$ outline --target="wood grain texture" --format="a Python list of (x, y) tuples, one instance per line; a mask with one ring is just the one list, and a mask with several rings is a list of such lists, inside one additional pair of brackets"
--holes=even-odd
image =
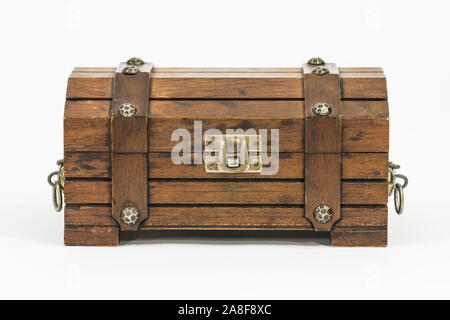
[(75, 227), (97, 226), (102, 227), (118, 227), (117, 223), (112, 217), (112, 206), (76, 205), (66, 205), (64, 212), (64, 219), (65, 225)]
[(311, 117), (306, 119), (305, 124), (305, 153), (340, 153), (342, 149), (342, 118), (325, 117), (327, 118), (319, 117)]
[(111, 148), (110, 110), (111, 101), (102, 101), (90, 100), (88, 101), (67, 101), (65, 106), (64, 121), (64, 151), (85, 151), (110, 152)]
[(343, 151), (348, 152), (389, 152), (389, 123), (387, 119), (345, 119), (343, 125)]
[[(112, 216), (120, 225), (121, 230), (128, 231), (136, 231), (140, 223), (145, 220), (148, 216), (148, 162), (146, 154), (112, 154), (112, 186), (111, 190), (112, 198)], [(138, 209), (140, 216), (138, 223), (130, 226), (124, 223), (121, 218), (121, 212), (127, 207), (134, 207)]]
[(330, 235), (331, 241), (331, 246), (342, 247), (383, 247), (387, 246), (388, 241), (388, 237), (387, 228), (368, 229), (352, 228), (346, 229), (332, 230)]
[(119, 229), (116, 227), (82, 227), (66, 226), (64, 230), (64, 244), (67, 246), (119, 246)]
[[(163, 228), (207, 227), (226, 228), (243, 228), (247, 227), (280, 228), (302, 228), (302, 230), (313, 230), (312, 226), (304, 216), (304, 207), (280, 207), (272, 206), (268, 207), (254, 206), (228, 206), (150, 206), (149, 211), (149, 218), (140, 226), (140, 230)], [(343, 207), (341, 210), (342, 219), (336, 223), (333, 230), (344, 230), (350, 228), (387, 228), (387, 206), (367, 207)], [(79, 205), (68, 205), (65, 209), (65, 225), (75, 227), (117, 227), (117, 223), (111, 216), (111, 206)]]
[(368, 182), (363, 180), (361, 181), (346, 181), (342, 182), (341, 202), (342, 204), (361, 205), (369, 205), (386, 204), (388, 196), (387, 193), (388, 188), (387, 185), (387, 181), (376, 181)]
[(342, 153), (342, 179), (388, 179), (388, 153)]
[(387, 228), (388, 220), (388, 213), (387, 206), (386, 205), (382, 206), (378, 206), (370, 207), (365, 206), (357, 207), (348, 207), (342, 209), (341, 219), (334, 226), (333, 230), (338, 230), (347, 228), (360, 227), (372, 228), (377, 227), (382, 227)]
[[(164, 229), (169, 228), (185, 228), (189, 227), (204, 228), (230, 229), (235, 228), (293, 228), (296, 230), (312, 230), (311, 224), (304, 218), (304, 209), (301, 207), (251, 207), (247, 206), (243, 207), (235, 206), (231, 207), (201, 206), (172, 207), (168, 206), (155, 206), (149, 208), (149, 218), (140, 225), (140, 230)], [(111, 207), (107, 206), (78, 206), (70, 205), (65, 208), (65, 224), (74, 227), (91, 227), (95, 226), (110, 227), (115, 227), (118, 225), (111, 216)]]
[[(340, 219), (341, 215), (340, 211), (341, 203), (341, 154), (305, 154), (305, 216), (312, 224), (315, 231), (329, 231), (336, 221)], [(316, 221), (314, 217), (314, 212), (316, 208), (324, 203), (332, 209), (333, 214), (331, 220), (327, 223), (322, 224)]]
[(185, 181), (181, 182), (173, 181), (150, 181), (149, 188), (150, 197), (152, 204), (303, 204), (304, 185), (303, 182), (278, 182), (254, 181), (250, 182), (246, 181), (213, 181)]
[(152, 207), (150, 210), (150, 217), (143, 228), (174, 227), (185, 227), (189, 226), (202, 228), (203, 227), (230, 228), (234, 227), (245, 228), (251, 228), (255, 227), (264, 228), (292, 228), (308, 230), (312, 230), (310, 223), (303, 217), (303, 208), (256, 207), (197, 207)]
[[(195, 98), (244, 98), (248, 99), (263, 98), (303, 98), (303, 73), (301, 68), (265, 69), (232, 69), (225, 72), (218, 69), (173, 69), (155, 68), (151, 80), (151, 98), (168, 98), (172, 99)], [(383, 72), (378, 68), (367, 73), (367, 68), (340, 68), (342, 86), (342, 97), (347, 99), (370, 98), (376, 98), (383, 99), (387, 98), (386, 80)], [(112, 71), (101, 72), (97, 69), (84, 69), (81, 73), (79, 68), (74, 70), (69, 79), (67, 89), (67, 98), (100, 98), (107, 99), (112, 97), (113, 79), (114, 75)]]
[[(111, 112), (111, 151), (118, 153), (135, 153), (140, 152), (145, 154), (148, 150), (148, 125), (150, 75), (153, 65), (148, 63), (139, 66), (140, 72), (134, 75), (128, 75), (121, 72), (125, 68), (127, 64), (121, 63), (115, 74), (114, 88)], [(124, 117), (119, 114), (119, 109), (121, 105), (127, 103), (134, 105), (137, 109), (136, 114), (132, 117)]]
[[(150, 195), (150, 204), (261, 204), (304, 204), (304, 193), (303, 189), (304, 183), (299, 181), (289, 181), (285, 182), (273, 181), (219, 181), (215, 182), (175, 180), (175, 181), (149, 181)], [(67, 179), (65, 186), (65, 198), (66, 204), (111, 204), (111, 182), (97, 179)], [(385, 205), (387, 201), (387, 181), (375, 180), (371, 182), (357, 181), (342, 181), (342, 205)]]
[[(175, 165), (171, 160), (171, 154), (167, 153), (149, 153), (149, 178), (166, 179), (304, 179), (304, 153), (279, 153), (279, 169), (277, 173), (273, 175), (260, 175), (259, 173), (233, 174), (221, 174), (207, 173), (204, 168), (204, 164), (194, 164), (193, 158), (190, 164), (185, 164)], [(387, 179), (388, 153), (342, 153), (342, 179)], [(65, 162), (65, 178), (111, 178), (110, 163), (110, 153), (68, 152), (64, 154)], [(269, 164), (263, 166), (266, 168)]]
[(90, 152), (66, 152), (64, 155), (64, 173), (66, 178), (111, 178), (111, 154), (106, 152), (102, 153)]
[[(304, 77), (305, 115), (305, 210), (305, 216), (311, 223), (316, 231), (330, 231), (332, 227), (341, 217), (341, 162), (342, 144), (342, 107), (340, 83), (340, 76), (336, 64), (325, 64), (330, 73), (323, 75), (317, 75), (312, 72), (316, 67), (307, 64), (303, 65)], [(322, 205), (328, 205), (332, 211), (331, 221), (324, 223), (317, 222), (314, 216), (315, 209)], [(313, 107), (318, 103), (328, 103), (331, 108), (331, 112), (327, 117), (317, 116), (313, 111)]]
[[(304, 152), (304, 116), (299, 114), (304, 111), (304, 101), (273, 102), (259, 101), (252, 103), (235, 101), (231, 104), (215, 101), (195, 106), (199, 101), (150, 101), (149, 146), (151, 152), (170, 152), (177, 142), (170, 139), (173, 130), (183, 128), (189, 131), (193, 140), (193, 132), (194, 120), (203, 120), (203, 131), (214, 127), (225, 133), (227, 129), (279, 129), (280, 137), (279, 152)], [(85, 100), (81, 101), (68, 101), (66, 105), (64, 125), (64, 144), (65, 152), (110, 152), (110, 124), (109, 118), (111, 101)], [(387, 101), (344, 101), (343, 107), (345, 116), (343, 120), (343, 134), (342, 147), (344, 152), (388, 152), (389, 146), (389, 122), (387, 116)], [(261, 118), (243, 119), (230, 116), (233, 112), (238, 113), (247, 108), (261, 108)], [(294, 107), (300, 111), (293, 114), (291, 119), (284, 118)], [(216, 111), (223, 114), (224, 118), (214, 118), (213, 113)], [(204, 115), (198, 114), (203, 106)], [(269, 130), (268, 135), (268, 144), (271, 144)]]

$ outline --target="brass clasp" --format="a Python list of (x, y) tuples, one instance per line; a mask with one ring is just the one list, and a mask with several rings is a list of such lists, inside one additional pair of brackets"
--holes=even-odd
[(261, 135), (245, 135), (234, 134), (230, 135), (205, 135), (205, 168), (206, 172), (239, 173), (257, 173), (262, 171), (261, 142)]

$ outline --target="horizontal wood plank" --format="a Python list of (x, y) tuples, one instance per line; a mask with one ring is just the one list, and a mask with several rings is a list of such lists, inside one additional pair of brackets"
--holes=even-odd
[[(164, 228), (184, 228), (188, 227), (201, 228), (259, 228), (294, 228), (304, 230), (312, 230), (311, 224), (304, 218), (304, 207), (255, 207), (247, 206), (243, 207), (203, 206), (154, 206), (149, 208), (149, 218), (141, 224), (140, 230)], [(387, 206), (382, 207), (345, 207), (341, 208), (342, 219), (335, 225), (334, 230), (344, 230), (350, 228), (374, 228), (387, 226)], [(78, 206), (70, 205), (65, 207), (65, 226), (80, 227), (94, 226), (101, 227), (117, 227), (117, 224), (111, 216), (111, 206)]]
[[(151, 80), (151, 98), (168, 98), (172, 99), (201, 98), (245, 98), (249, 99), (262, 98), (303, 98), (303, 71), (299, 68), (267, 69), (231, 69), (227, 71), (218, 69), (201, 69), (189, 69), (179, 70), (173, 69), (155, 68)], [(365, 68), (351, 68), (347, 70), (341, 67), (342, 97), (347, 99), (366, 98), (374, 98), (383, 99), (387, 98), (386, 82), (384, 74), (380, 69), (369, 70)], [(67, 98), (97, 98), (108, 99), (112, 97), (113, 83), (113, 73), (96, 68), (90, 70), (85, 68), (78, 68), (69, 76), (67, 91)]]
[(386, 227), (382, 227), (374, 229), (364, 229), (358, 228), (340, 229), (332, 230), (330, 235), (331, 239), (331, 245), (338, 247), (383, 247), (387, 246), (388, 240), (388, 233)]
[[(258, 173), (231, 174), (219, 173), (209, 173), (205, 171), (203, 163), (199, 164), (194, 164), (194, 156), (191, 157), (191, 164), (183, 164), (177, 165), (172, 162), (171, 153), (150, 153), (149, 158), (150, 178), (163, 179), (304, 179), (304, 153), (279, 153), (278, 172), (272, 175), (262, 175)], [(342, 156), (342, 179), (387, 179), (388, 153), (344, 153)], [(65, 164), (65, 178), (111, 178), (111, 167), (110, 153), (73, 152), (68, 152), (64, 154)], [(271, 167), (269, 162), (262, 167), (267, 168)]]
[[(271, 144), (271, 129), (279, 129), (279, 152), (304, 152), (304, 146), (304, 101), (152, 101), (150, 105), (149, 140), (149, 148), (151, 152), (170, 152), (178, 142), (171, 139), (173, 130), (184, 129), (190, 133), (192, 145), (196, 142), (194, 138), (194, 120), (202, 120), (202, 134), (208, 129), (217, 129), (225, 134), (227, 129), (240, 129), (244, 130), (253, 129), (260, 133), (259, 129), (267, 129), (267, 146)], [(66, 102), (64, 126), (64, 142), (65, 152), (110, 152), (110, 101), (96, 100), (78, 100)], [(344, 101), (343, 138), (343, 152), (388, 152), (389, 146), (389, 121), (386, 101)], [(241, 113), (252, 118), (239, 117)], [(200, 138), (196, 143), (202, 143)]]
[(83, 227), (67, 226), (66, 224), (64, 231), (64, 244), (67, 246), (119, 246), (119, 227)]
[(182, 183), (175, 181), (150, 181), (149, 188), (150, 200), (152, 204), (304, 204), (304, 182), (270, 182), (262, 181), (258, 182), (254, 181), (229, 181), (225, 182), (221, 181), (208, 182), (200, 181), (183, 181)]
[[(304, 183), (297, 181), (280, 182), (260, 181), (217, 181), (213, 182), (197, 181), (149, 181), (149, 192), (150, 204), (284, 204), (300, 205), (304, 203)], [(111, 204), (111, 182), (101, 180), (67, 179), (65, 186), (65, 204)], [(371, 182), (342, 181), (342, 197), (341, 204), (346, 205), (383, 205), (387, 203), (387, 181), (380, 181), (376, 180)]]
[(343, 228), (362, 227), (372, 228), (375, 227), (387, 227), (388, 221), (388, 213), (387, 206), (378, 207), (349, 207), (341, 209), (341, 215), (342, 219), (336, 223), (334, 228), (335, 230)]

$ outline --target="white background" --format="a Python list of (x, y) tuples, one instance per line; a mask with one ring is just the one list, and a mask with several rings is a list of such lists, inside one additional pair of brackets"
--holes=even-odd
[[(0, 298), (256, 298), (450, 298), (450, 266), (449, 135), (450, 119), (449, 90), (449, 1), (443, 1), (233, 1), (21, 1), (1, 1), (0, 8), (1, 63), (0, 90)], [(411, 180), (406, 192), (406, 207), (404, 216), (396, 216), (390, 203), (388, 248), (330, 248), (324, 238), (246, 238), (165, 237), (161, 234), (138, 241), (130, 241), (118, 248), (63, 247), (63, 215), (53, 212), (46, 175), (56, 168), (55, 161), (63, 156), (63, 112), (67, 79), (74, 66), (116, 66), (119, 62), (136, 55), (163, 67), (298, 67), (311, 56), (320, 56), (341, 66), (382, 66), (387, 74), (391, 117), (390, 158), (402, 165), (402, 170)]]

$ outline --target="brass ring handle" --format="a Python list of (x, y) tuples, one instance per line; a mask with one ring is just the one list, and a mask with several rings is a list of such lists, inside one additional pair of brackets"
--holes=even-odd
[[(63, 204), (64, 182), (64, 163), (62, 159), (57, 162), (58, 167), (58, 171), (53, 172), (48, 175), (47, 180), (49, 184), (52, 188), (52, 200), (54, 209), (58, 212), (62, 211)], [(53, 180), (53, 177), (57, 177), (56, 180)]]
[[(390, 197), (394, 192), (394, 204), (396, 212), (400, 215), (403, 213), (404, 205), (404, 190), (408, 185), (409, 181), (407, 177), (401, 174), (397, 174), (395, 171), (400, 168), (400, 166), (389, 161), (388, 184), (388, 193)], [(396, 182), (396, 179), (403, 179), (403, 184)]]

